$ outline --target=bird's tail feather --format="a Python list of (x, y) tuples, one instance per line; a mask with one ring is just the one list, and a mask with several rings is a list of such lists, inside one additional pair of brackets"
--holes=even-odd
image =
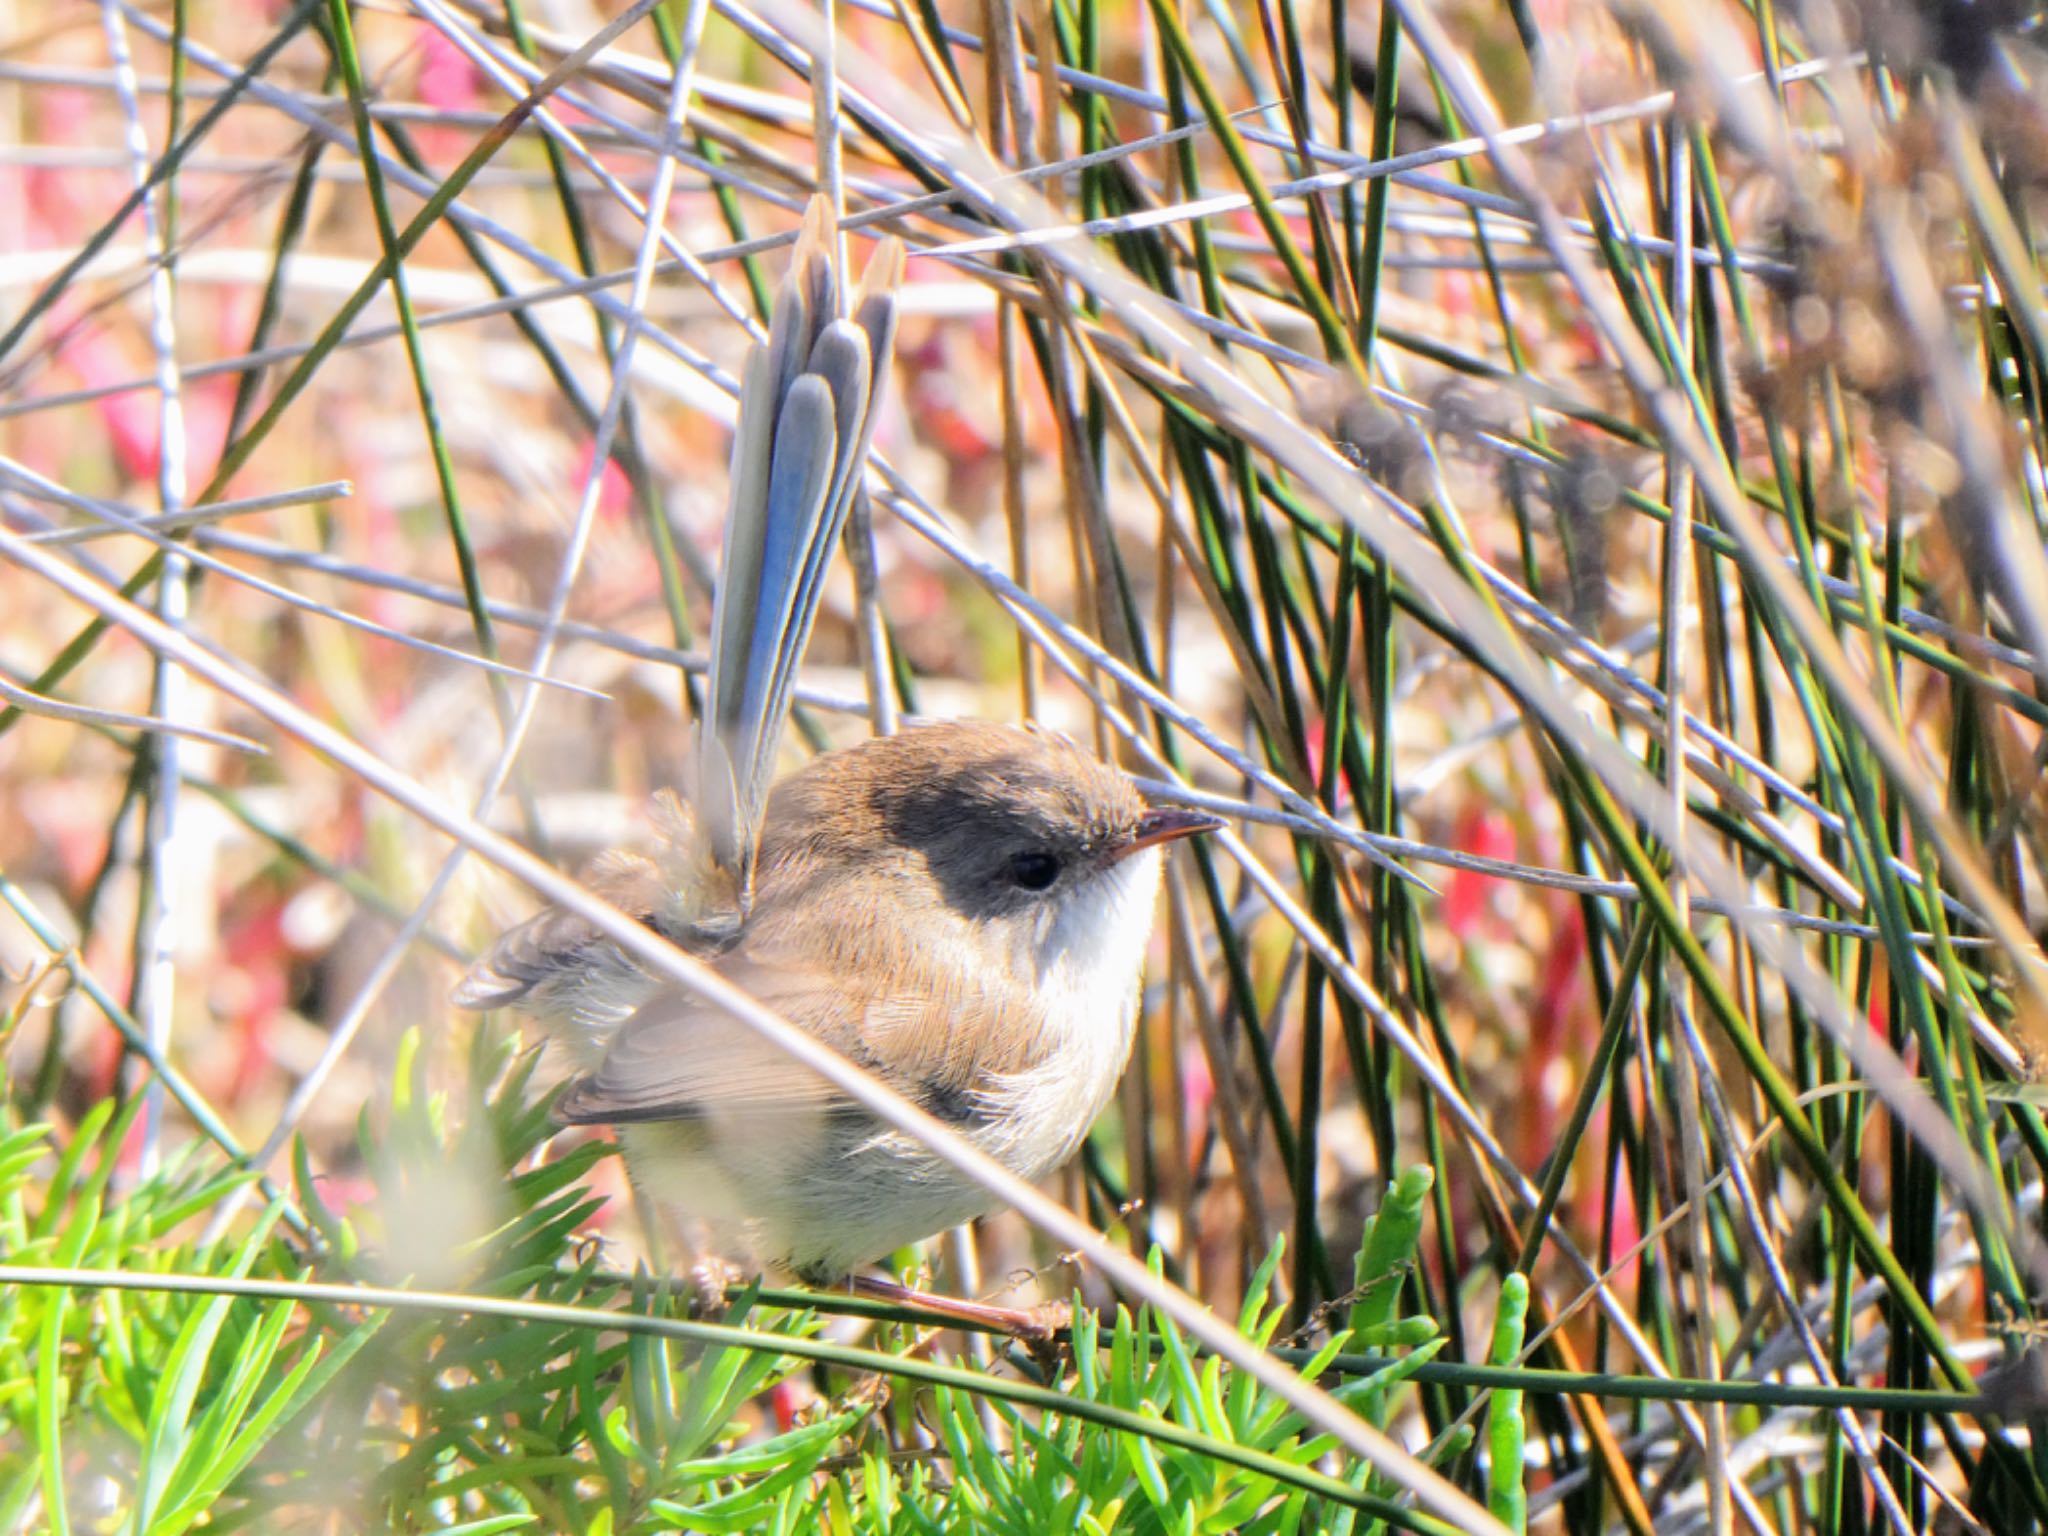
[(808, 207), (792, 265), (778, 297), (769, 341), (751, 352), (743, 375), (719, 586), (713, 606), (708, 708), (700, 742), (698, 801), (713, 856), (733, 877), (743, 905), (750, 894), (757, 838), (797, 668), (821, 601), (826, 569), (858, 485), (891, 352), (904, 254), (894, 237), (881, 242), (853, 298), (851, 319), (840, 317), (834, 214), (820, 196)]

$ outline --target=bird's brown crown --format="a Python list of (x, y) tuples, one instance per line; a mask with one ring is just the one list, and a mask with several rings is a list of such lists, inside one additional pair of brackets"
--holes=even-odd
[(860, 870), (935, 883), (948, 904), (963, 915), (992, 918), (1026, 903), (1041, 867), (1058, 880), (1080, 874), (1130, 844), (1148, 807), (1129, 779), (1055, 732), (983, 722), (961, 721), (922, 726), (822, 757), (776, 787), (767, 819), (760, 866), (763, 883)]

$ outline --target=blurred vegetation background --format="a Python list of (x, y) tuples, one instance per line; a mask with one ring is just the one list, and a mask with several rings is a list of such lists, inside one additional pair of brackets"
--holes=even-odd
[[(2039, 942), (2048, 741), (2048, 333), (2039, 227), (2048, 210), (2048, 64), (2030, 4), (1248, 0), (649, 0), (0, 0), (0, 1263), (0, 1530), (1553, 1530), (2004, 1533), (2048, 1528), (2040, 1328), (2048, 977)], [(883, 231), (912, 248), (897, 364), (860, 521), (813, 640), (792, 758), (919, 715), (1046, 720), (1237, 824), (1175, 859), (1124, 1091), (1057, 1190), (1071, 1207), (1330, 1394), (1299, 1406), (1198, 1350), (1160, 1309), (1003, 1216), (894, 1261), (960, 1294), (1083, 1302), (1056, 1361), (847, 1298), (748, 1288), (712, 1318), (655, 1267), (607, 1141), (552, 1134), (544, 1103), (560, 1066), (445, 1002), (466, 958), (536, 898), (446, 833), (470, 815), (565, 869), (647, 834), (646, 800), (680, 776), (720, 529), (734, 373), (808, 194), (840, 201), (856, 264)]]

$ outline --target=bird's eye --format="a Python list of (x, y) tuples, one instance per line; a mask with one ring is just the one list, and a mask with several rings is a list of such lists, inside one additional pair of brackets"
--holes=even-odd
[(1060, 868), (1059, 860), (1052, 854), (1040, 851), (1030, 851), (1016, 855), (1011, 861), (1008, 875), (1014, 884), (1027, 891), (1041, 892), (1050, 888), (1057, 879)]

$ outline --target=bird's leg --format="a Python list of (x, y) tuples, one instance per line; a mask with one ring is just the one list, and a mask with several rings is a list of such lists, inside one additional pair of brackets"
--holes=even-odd
[(1072, 1324), (1072, 1304), (1062, 1301), (1029, 1308), (1009, 1308), (925, 1292), (879, 1277), (856, 1275), (850, 1281), (854, 1292), (931, 1312), (954, 1320), (1000, 1331), (1035, 1347), (1051, 1344), (1058, 1332)]

